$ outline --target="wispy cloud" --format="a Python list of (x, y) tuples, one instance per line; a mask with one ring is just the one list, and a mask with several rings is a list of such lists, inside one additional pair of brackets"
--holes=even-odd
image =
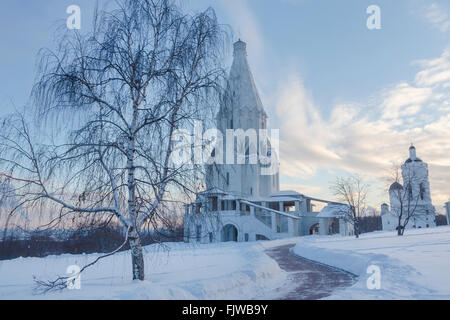
[(436, 3), (433, 3), (425, 7), (424, 11), (426, 20), (443, 32), (449, 31), (450, 29), (450, 17), (443, 7)]
[(450, 195), (450, 135), (449, 131), (450, 115), (450, 94), (448, 89), (450, 85), (450, 49), (446, 49), (439, 58), (415, 62), (421, 69), (410, 83), (402, 82), (377, 94), (377, 104), (360, 105), (353, 103), (335, 105), (328, 117), (323, 116), (314, 102), (311, 94), (306, 90), (299, 76), (294, 76), (281, 88), (276, 111), (281, 121), (280, 146), (281, 173), (286, 176), (306, 179), (315, 175), (319, 169), (339, 170), (366, 175), (376, 178), (384, 178), (393, 162), (399, 162), (407, 158), (409, 143), (414, 142), (417, 147), (419, 157), (429, 163), (433, 200), (439, 203), (446, 201)]
[(249, 44), (248, 49), (252, 57), (253, 61), (260, 64), (263, 60), (264, 46), (263, 33), (261, 30), (261, 26), (258, 20), (255, 16), (247, 0), (234, 1), (222, 0), (219, 2), (228, 14), (236, 35)]

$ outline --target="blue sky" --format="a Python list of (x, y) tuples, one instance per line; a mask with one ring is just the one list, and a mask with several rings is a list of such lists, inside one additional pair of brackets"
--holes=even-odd
[[(186, 0), (182, 5), (188, 10), (200, 10), (213, 6), (221, 22), (230, 25), (234, 32), (234, 38), (240, 37), (247, 42), (249, 61), (272, 128), (280, 128), (281, 164), (281, 181), (284, 187), (319, 197), (330, 198), (329, 185), (336, 175), (351, 173), (364, 174), (372, 183), (371, 205), (377, 206), (387, 199), (381, 179), (387, 175), (392, 162), (398, 162), (407, 158), (409, 143), (414, 142), (417, 146), (418, 156), (429, 163), (433, 199), (438, 210), (450, 195), (450, 136), (448, 123), (450, 110), (450, 1), (398, 0), (339, 0)], [(36, 58), (39, 48), (51, 45), (55, 25), (65, 23), (67, 6), (78, 4), (82, 11), (82, 28), (89, 28), (94, 1), (56, 0), (37, 1), (15, 0), (3, 0), (0, 4), (0, 108), (0, 115), (26, 104), (33, 82)], [(381, 8), (381, 30), (368, 30), (366, 26), (366, 8), (373, 3)]]

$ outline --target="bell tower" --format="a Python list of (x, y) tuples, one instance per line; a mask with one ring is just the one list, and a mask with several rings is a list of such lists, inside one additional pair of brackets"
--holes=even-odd
[(409, 157), (402, 166), (402, 170), (403, 186), (409, 194), (416, 206), (413, 224), (419, 227), (432, 227), (436, 226), (435, 215), (435, 209), (432, 203), (430, 189), (428, 165), (419, 158), (417, 157), (415, 145), (411, 145), (409, 149)]

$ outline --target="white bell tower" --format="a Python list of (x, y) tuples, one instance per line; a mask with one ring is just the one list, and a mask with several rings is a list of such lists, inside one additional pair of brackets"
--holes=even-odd
[(409, 149), (409, 157), (402, 166), (403, 187), (410, 193), (412, 198), (417, 204), (412, 224), (419, 228), (436, 227), (435, 216), (435, 209), (432, 203), (430, 189), (428, 165), (419, 158), (417, 157), (415, 145), (411, 145)]

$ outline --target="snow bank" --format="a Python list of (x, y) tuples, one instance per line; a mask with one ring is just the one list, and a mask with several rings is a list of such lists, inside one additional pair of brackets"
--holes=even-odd
[[(354, 286), (336, 292), (326, 299), (450, 299), (450, 278), (448, 274), (450, 267), (450, 227), (440, 227), (429, 229), (407, 230), (402, 238), (391, 232), (377, 232), (369, 234), (363, 234), (360, 238), (335, 236), (313, 236), (300, 238), (293, 250), (295, 254), (321, 263), (341, 269), (359, 276), (358, 282)], [(371, 264), (379, 267), (381, 272), (381, 289), (369, 289), (366, 282), (373, 273), (368, 273), (368, 268)]]
[(123, 252), (102, 260), (82, 274), (80, 290), (69, 290), (41, 295), (32, 295), (33, 276), (42, 279), (54, 279), (56, 275), (66, 275), (66, 270), (69, 265), (83, 265), (95, 259), (99, 255), (69, 255), (51, 256), (44, 258), (20, 258), (12, 260), (0, 261), (0, 299), (247, 299), (258, 298), (259, 294), (271, 291), (286, 280), (286, 275), (273, 260), (263, 253), (264, 247), (259, 243), (227, 243), (204, 245), (193, 245), (181, 243), (167, 243), (164, 248), (155, 244), (144, 248), (146, 275), (148, 282), (131, 281), (131, 259), (128, 252)]

